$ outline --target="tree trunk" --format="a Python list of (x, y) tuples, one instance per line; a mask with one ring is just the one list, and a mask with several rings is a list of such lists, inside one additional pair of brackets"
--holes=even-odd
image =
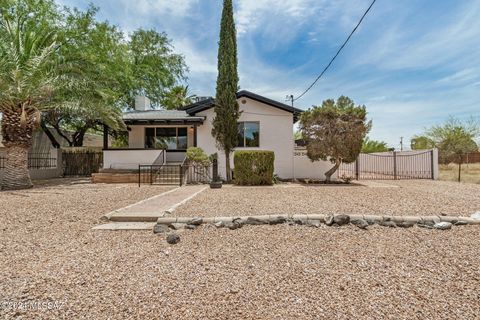
[(28, 147), (22, 146), (9, 145), (6, 147), (5, 170), (4, 175), (1, 184), (1, 190), (13, 190), (24, 189), (33, 187), (30, 177), (28, 167)]
[(229, 151), (225, 151), (226, 165), (226, 178), (227, 182), (231, 182), (232, 178), (231, 174), (230, 161), (230, 153)]
[(42, 129), (49, 139), (53, 147), (57, 149), (60, 148), (60, 144), (58, 142), (55, 137), (50, 130), (46, 125), (44, 121), (42, 119), (41, 123), (41, 127)]
[(330, 169), (326, 172), (325, 173), (326, 181), (327, 183), (331, 182), (331, 176), (336, 172), (339, 167), (341, 163), (342, 162), (338, 159), (335, 160), (335, 165)]

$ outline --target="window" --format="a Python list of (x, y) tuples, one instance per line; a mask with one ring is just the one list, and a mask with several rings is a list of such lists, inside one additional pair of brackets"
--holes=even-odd
[(187, 128), (185, 127), (178, 128), (174, 127), (160, 127), (156, 128), (145, 128), (145, 148), (150, 149), (170, 149), (168, 150), (177, 149), (187, 149), (188, 145), (187, 140)]
[(259, 122), (238, 122), (238, 142), (237, 147), (259, 147)]

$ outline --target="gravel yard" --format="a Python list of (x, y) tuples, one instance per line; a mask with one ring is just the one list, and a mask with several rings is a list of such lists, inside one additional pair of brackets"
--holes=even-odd
[[(480, 306), (480, 248), (478, 244), (479, 226), (456, 227), (448, 231), (437, 231), (419, 228), (393, 229), (374, 226), (365, 231), (354, 227), (248, 226), (235, 230), (219, 229), (209, 226), (179, 233), (182, 241), (171, 247), (161, 236), (148, 231), (90, 231), (104, 213), (162, 192), (168, 188), (152, 186), (71, 184), (39, 186), (32, 190), (0, 193), (0, 318), (70, 318), (119, 319), (123, 318), (190, 319), (477, 319)], [(179, 209), (178, 214), (207, 213), (254, 213), (340, 209), (358, 212), (387, 209), (392, 213), (414, 210), (421, 213), (432, 204), (441, 212), (466, 214), (479, 207), (479, 186), (429, 182), (398, 183), (403, 188), (323, 187), (245, 188), (229, 187), (218, 190), (207, 190)], [(5, 307), (5, 302), (60, 302), (59, 309), (15, 310)], [(274, 198), (282, 205), (272, 204)]]
[(177, 210), (175, 214), (179, 216), (227, 216), (290, 213), (358, 214), (401, 215), (438, 215), (443, 214), (457, 216), (469, 216), (474, 212), (480, 210), (480, 185), (426, 180), (411, 180), (409, 181), (381, 181), (381, 185), (399, 187), (374, 187), (334, 185), (330, 186), (321, 185), (313, 186), (307, 186), (296, 184), (282, 184), (269, 187), (249, 187), (225, 186), (221, 189), (209, 189), (188, 203)]

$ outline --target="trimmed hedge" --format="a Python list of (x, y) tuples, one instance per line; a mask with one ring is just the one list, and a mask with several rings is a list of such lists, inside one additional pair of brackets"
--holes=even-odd
[(273, 151), (245, 150), (234, 152), (234, 183), (240, 185), (273, 185), (274, 163), (275, 156)]

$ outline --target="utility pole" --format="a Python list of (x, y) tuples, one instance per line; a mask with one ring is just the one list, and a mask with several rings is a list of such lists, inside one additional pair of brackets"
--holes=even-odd
[(290, 101), (291, 103), (292, 108), (294, 105), (294, 97), (292, 93), (291, 95), (287, 95), (286, 97), (286, 101)]
[(402, 152), (403, 150), (403, 137), (400, 137), (400, 148)]

